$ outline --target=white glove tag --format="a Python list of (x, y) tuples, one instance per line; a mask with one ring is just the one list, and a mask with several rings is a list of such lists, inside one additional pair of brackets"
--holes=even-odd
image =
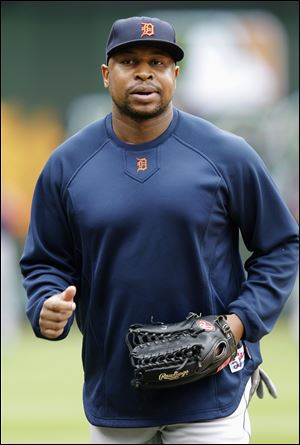
[(238, 348), (236, 357), (229, 363), (230, 368), (232, 373), (234, 373), (240, 371), (244, 366), (245, 356), (243, 343), (240, 348)]

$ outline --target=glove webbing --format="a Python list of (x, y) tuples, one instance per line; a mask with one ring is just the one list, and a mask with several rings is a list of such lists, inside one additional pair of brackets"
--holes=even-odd
[(157, 345), (169, 343), (171, 349), (166, 351), (162, 354), (158, 353), (155, 355), (147, 356), (147, 350), (145, 355), (140, 357), (137, 364), (132, 354), (131, 357), (131, 363), (137, 368), (150, 369), (156, 367), (159, 365), (174, 366), (179, 363), (180, 367), (177, 369), (179, 370), (184, 367), (189, 360), (197, 359), (199, 368), (201, 364), (200, 358), (202, 349), (204, 349), (202, 345), (198, 345), (182, 346), (180, 350), (178, 350), (178, 344), (172, 348), (172, 344), (178, 339), (184, 337), (197, 337), (205, 330), (198, 328), (197, 331), (191, 328), (180, 332), (164, 334), (150, 333), (144, 330), (141, 334), (138, 330), (130, 330), (127, 336), (126, 341), (130, 351), (133, 349), (128, 339), (128, 335), (132, 334), (132, 342), (134, 346), (138, 346), (140, 349), (150, 347), (153, 342)]
[[(144, 357), (140, 359), (138, 364), (136, 364), (136, 368), (150, 369), (156, 367), (163, 364), (167, 366), (172, 367), (177, 364), (181, 365), (177, 369), (178, 371), (183, 368), (184, 368), (188, 361), (193, 359), (197, 359), (199, 367), (201, 367), (201, 363), (200, 359), (202, 346), (198, 345), (196, 346), (192, 346), (188, 348), (183, 348), (179, 351), (169, 352), (163, 355), (159, 355), (152, 357)], [(131, 362), (134, 362), (133, 358)]]

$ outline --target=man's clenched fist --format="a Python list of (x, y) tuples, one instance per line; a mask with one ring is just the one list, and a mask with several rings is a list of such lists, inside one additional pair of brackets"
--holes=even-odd
[(53, 339), (59, 337), (63, 332), (68, 320), (72, 315), (76, 307), (76, 305), (73, 300), (75, 296), (76, 292), (76, 286), (69, 286), (61, 293), (53, 296), (47, 299), (44, 303), (42, 309), (40, 313), (39, 323), (41, 332), (46, 338)]

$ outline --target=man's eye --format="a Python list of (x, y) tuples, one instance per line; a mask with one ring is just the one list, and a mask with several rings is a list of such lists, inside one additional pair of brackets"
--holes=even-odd
[(124, 65), (130, 65), (134, 64), (134, 60), (130, 59), (125, 59), (120, 62)]
[(163, 61), (159, 60), (153, 60), (152, 63), (154, 65), (163, 65)]

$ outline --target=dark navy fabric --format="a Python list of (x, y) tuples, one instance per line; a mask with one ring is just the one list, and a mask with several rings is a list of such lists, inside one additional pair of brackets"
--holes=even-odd
[[(38, 323), (40, 310), (45, 299), (73, 284), (76, 288), (76, 319), (83, 336), (82, 360), (84, 371), (83, 401), (87, 418), (94, 425), (120, 427), (142, 427), (213, 419), (229, 415), (237, 408), (246, 384), (253, 371), (262, 361), (258, 341), (271, 331), (293, 287), (298, 267), (298, 226), (282, 199), (261, 158), (242, 138), (219, 129), (207, 121), (174, 109), (173, 119), (169, 127), (159, 138), (141, 145), (127, 144), (119, 140), (113, 132), (111, 115), (89, 125), (65, 142), (53, 152), (39, 177), (34, 194), (30, 227), (20, 263), (28, 296), (27, 314), (36, 335), (42, 337)], [(245, 367), (233, 374), (228, 366), (213, 377), (171, 389), (138, 391), (131, 386), (132, 370), (124, 337), (130, 324), (150, 322), (151, 318), (168, 323), (181, 321), (190, 311), (205, 314), (237, 313), (246, 328), (243, 341), (246, 351)], [(239, 230), (251, 255), (243, 266), (239, 252)], [(72, 323), (70, 319), (60, 340), (67, 335)]]

